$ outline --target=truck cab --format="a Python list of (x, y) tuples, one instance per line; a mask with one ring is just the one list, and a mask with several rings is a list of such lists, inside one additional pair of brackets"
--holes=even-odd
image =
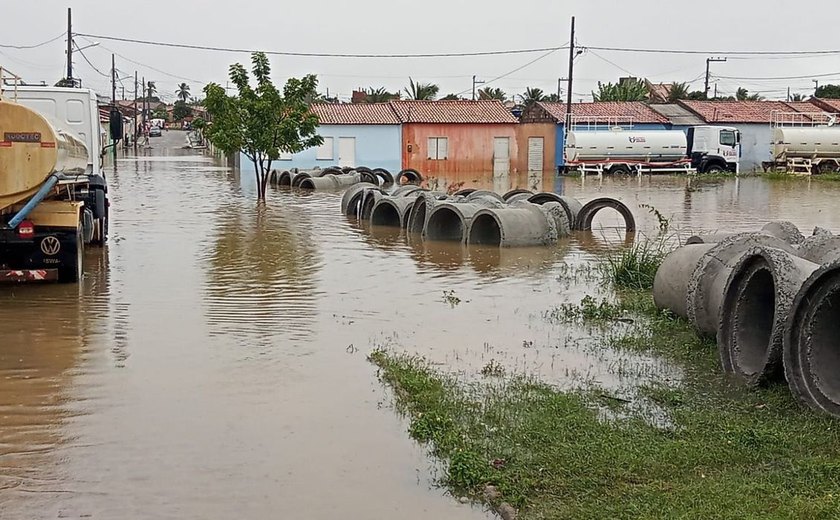
[(713, 126), (696, 126), (688, 128), (687, 133), (688, 155), (691, 160), (692, 167), (701, 173), (721, 173), (725, 172), (738, 173), (741, 153), (741, 134), (735, 127)]

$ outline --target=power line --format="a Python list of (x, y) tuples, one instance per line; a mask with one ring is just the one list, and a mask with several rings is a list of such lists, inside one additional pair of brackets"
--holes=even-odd
[[(149, 65), (139, 62), (106, 47), (99, 45), (102, 49), (114, 54), (122, 59), (134, 64), (148, 69), (169, 77), (180, 80), (185, 80), (202, 85), (206, 85), (207, 82), (202, 81), (173, 74), (167, 72)], [(85, 38), (83, 38), (87, 41), (92, 41)]]
[(18, 45), (4, 44), (0, 44), (0, 48), (8, 48), (15, 49), (19, 50), (32, 49), (44, 46), (54, 42), (62, 38), (67, 34), (64, 32), (59, 35), (51, 39), (44, 42), (32, 45)]
[(720, 51), (698, 50), (660, 49), (630, 48), (612, 47), (585, 46), (587, 49), (609, 52), (647, 53), (662, 54), (691, 54), (733, 56), (807, 56), (830, 55), (840, 54), (840, 50), (797, 51)]
[(834, 72), (830, 73), (825, 73), (808, 75), (794, 76), (784, 76), (762, 77), (749, 77), (727, 76), (714, 76), (723, 79), (746, 80), (782, 80), (805, 79), (818, 78), (831, 77), (840, 75), (840, 72)]
[(146, 45), (220, 52), (243, 53), (263, 52), (268, 55), (274, 55), (300, 57), (353, 58), (432, 58), (455, 57), (472, 57), (502, 55), (521, 54), (560, 50), (564, 47), (553, 47), (492, 51), (445, 53), (401, 54), (365, 54), (331, 53), (298, 52), (282, 51), (262, 51), (250, 49), (218, 47), (143, 40), (119, 37), (81, 33), (76, 33), (80, 36), (99, 39)]
[[(568, 48), (568, 44), (567, 46), (561, 47), (551, 50), (519, 67), (516, 68), (506, 73), (484, 82), (484, 85), (487, 85), (496, 81), (502, 79), (511, 75), (547, 57), (557, 51), (564, 48)], [(456, 94), (458, 96), (462, 95), (472, 90), (472, 86), (471, 88), (467, 89)]]
[(73, 42), (76, 47), (76, 52), (78, 52), (92, 69), (102, 76), (110, 79), (110, 75), (102, 72), (97, 67), (93, 65), (78, 45)]

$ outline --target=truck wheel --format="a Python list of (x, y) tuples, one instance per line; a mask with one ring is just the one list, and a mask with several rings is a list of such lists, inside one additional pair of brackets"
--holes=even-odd
[(838, 164), (832, 161), (825, 161), (816, 166), (819, 174), (829, 174), (836, 173), (840, 171), (840, 167), (838, 167)]
[(81, 280), (83, 273), (83, 262), (84, 244), (81, 225), (77, 229), (75, 237), (72, 241), (70, 250), (62, 259), (62, 263), (58, 271), (58, 281), (61, 283), (76, 283)]
[(627, 165), (613, 165), (609, 170), (609, 174), (614, 175), (630, 175), (631, 171)]
[(702, 173), (717, 175), (715, 174), (720, 174), (724, 172), (725, 170), (719, 164), (713, 163), (708, 165), (707, 165), (704, 172)]

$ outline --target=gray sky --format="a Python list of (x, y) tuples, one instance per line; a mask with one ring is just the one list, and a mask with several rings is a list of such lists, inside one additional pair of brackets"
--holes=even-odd
[[(402, 0), (238, 1), (211, 8), (206, 0), (147, 1), (131, 4), (86, 0), (69, 3), (47, 0), (3, 3), (0, 45), (32, 45), (51, 39), (66, 30), (66, 7), (73, 7), (74, 32), (188, 44), (297, 52), (398, 54), (464, 52), (562, 46), (568, 42), (570, 16), (577, 16), (577, 43), (583, 46), (732, 51), (804, 51), (840, 49), (840, 41), (822, 20), (840, 20), (840, 2), (802, 0), (795, 2), (773, 0), (681, 2), (642, 0), (630, 2), (602, 1), (523, 0), (519, 2), (436, 0), (422, 2)], [(355, 87), (383, 86), (392, 91), (406, 87), (409, 79), (440, 84), (442, 94), (470, 91), (472, 74), (486, 80), (501, 76), (541, 56), (537, 53), (501, 56), (418, 59), (362, 59), (271, 57), (275, 81), (314, 72), (320, 77), (320, 89), (347, 100)], [(117, 52), (117, 69), (132, 75), (135, 70), (157, 83), (162, 94), (174, 99), (175, 85), (185, 80), (196, 94), (207, 81), (225, 82), (227, 67), (235, 61), (248, 62), (247, 54), (174, 49), (102, 40), (84, 53), (96, 68), (108, 74), (111, 50)], [(798, 93), (813, 93), (812, 74), (838, 74), (820, 78), (820, 83), (840, 83), (840, 53), (820, 57), (732, 59), (712, 65), (714, 75), (744, 78), (808, 77), (800, 79), (717, 79), (719, 93), (730, 94), (741, 85), (768, 98), (784, 98), (787, 87)], [(588, 51), (576, 60), (575, 101), (589, 98), (598, 81), (613, 81), (629, 73), (656, 81), (691, 81), (694, 88), (702, 89), (706, 55), (673, 55)], [(0, 63), (28, 80), (54, 82), (64, 75), (64, 39), (36, 49), (20, 50), (0, 47)], [(492, 84), (513, 95), (532, 85), (556, 93), (558, 78), (567, 76), (568, 50), (560, 50)], [(76, 54), (75, 75), (100, 92), (110, 94), (109, 82)], [(82, 47), (90, 43), (79, 37), (76, 42)], [(127, 94), (133, 82), (125, 80)]]

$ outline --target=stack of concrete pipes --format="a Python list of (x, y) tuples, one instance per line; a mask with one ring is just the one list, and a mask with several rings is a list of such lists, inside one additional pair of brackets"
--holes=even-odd
[(657, 306), (688, 319), (700, 335), (716, 336), (722, 368), (751, 386), (785, 380), (798, 401), (815, 410), (840, 418), (840, 264), (840, 237), (819, 229), (807, 238), (790, 222), (771, 222), (759, 232), (694, 237), (664, 260), (655, 277), (654, 298)]
[(500, 195), (492, 192), (468, 189), (449, 195), (424, 189), (417, 186), (401, 186), (390, 192), (369, 182), (351, 187), (342, 198), (342, 211), (348, 216), (370, 221), (372, 225), (398, 227), (425, 239), (504, 247), (547, 245), (554, 243), (574, 230), (589, 230), (596, 213), (605, 208), (614, 208), (624, 217), (627, 231), (635, 231), (635, 220), (628, 207), (615, 199), (600, 198), (583, 205), (576, 199), (551, 193), (535, 193), (525, 190), (516, 190)]
[(361, 183), (370, 183), (383, 188), (389, 188), (395, 184), (420, 184), (423, 180), (422, 175), (414, 169), (403, 170), (395, 177), (387, 170), (383, 168), (377, 168), (371, 169), (360, 165), (360, 167), (331, 167), (323, 169), (303, 170), (294, 169), (281, 172), (273, 169), (269, 176), (269, 181), (272, 186), (281, 187), (299, 188), (305, 190), (338, 190)]

